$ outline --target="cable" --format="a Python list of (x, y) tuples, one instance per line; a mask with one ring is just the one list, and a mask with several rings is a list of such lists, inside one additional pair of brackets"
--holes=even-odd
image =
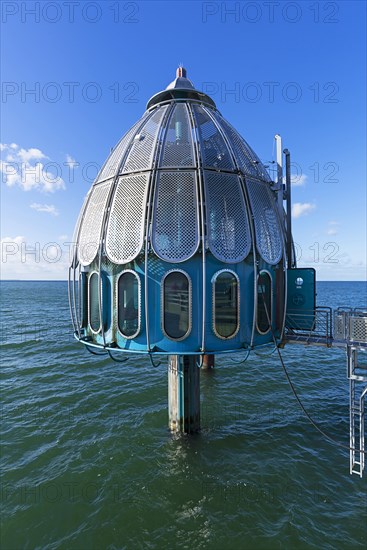
[(101, 352), (96, 352), (91, 349), (86, 343), (85, 346), (85, 347), (88, 351), (89, 352), (94, 355), (99, 356), (106, 356), (106, 355), (105, 351)]
[(119, 359), (113, 355), (111, 351), (108, 348), (107, 350), (108, 354), (110, 358), (114, 361), (118, 363), (126, 363), (124, 362), (128, 361), (129, 357), (127, 357)]
[(241, 361), (237, 361), (237, 360), (230, 357), (229, 358), (232, 362), (238, 364), (242, 364), (246, 362), (250, 354), (251, 350), (252, 349), (248, 349), (246, 355), (243, 360), (242, 358)]
[(367, 454), (367, 452), (362, 450), (351, 447), (340, 442), (322, 430), (318, 425), (312, 418), (305, 408), (301, 400), (298, 395), (294, 386), (291, 380), (285, 365), (283, 359), (282, 355), (276, 341), (276, 339), (270, 319), (263, 294), (262, 292), (261, 294), (267, 318), (271, 331), (272, 335), (278, 354), (280, 361), (288, 382), (295, 397), (303, 412), (313, 426), (318, 431), (327, 439), (331, 441), (338, 446), (348, 450), (353, 451), (359, 453)]
[(270, 352), (259, 353), (258, 351), (255, 351), (255, 355), (259, 357), (268, 357), (274, 353), (276, 351), (277, 347), (276, 345)]
[(160, 360), (156, 363), (154, 363), (151, 352), (148, 352), (148, 353), (152, 366), (155, 368), (159, 367), (161, 365), (161, 361)]

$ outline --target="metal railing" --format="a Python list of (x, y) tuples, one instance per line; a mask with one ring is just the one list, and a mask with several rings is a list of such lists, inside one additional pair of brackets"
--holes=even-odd
[(285, 340), (290, 342), (311, 343), (330, 346), (333, 338), (332, 329), (332, 308), (321, 306), (314, 310), (304, 311), (301, 313), (298, 311), (287, 310), (286, 321), (285, 326), (286, 330), (285, 335)]
[(286, 317), (286, 327), (285, 340), (291, 342), (310, 343), (330, 345), (352, 345), (362, 347), (367, 347), (367, 308), (362, 307), (354, 308), (340, 307), (334, 311), (329, 307), (321, 306), (313, 310), (303, 312), (288, 310)]

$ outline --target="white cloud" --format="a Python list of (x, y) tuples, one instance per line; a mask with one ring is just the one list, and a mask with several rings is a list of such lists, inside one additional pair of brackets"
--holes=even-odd
[(29, 207), (33, 209), (40, 212), (45, 212), (55, 216), (59, 216), (59, 213), (55, 206), (46, 204), (32, 203)]
[(311, 203), (294, 203), (292, 207), (292, 217), (296, 219), (304, 215), (306, 215), (313, 211), (316, 207), (316, 205)]
[(327, 235), (333, 236), (338, 234), (338, 227), (340, 224), (339, 222), (335, 221), (330, 221), (328, 225), (329, 225), (329, 227), (327, 231)]
[(68, 166), (71, 169), (77, 168), (78, 165), (79, 167), (79, 163), (76, 162), (76, 161), (71, 155), (67, 154), (66, 157), (66, 161), (64, 164)]
[[(301, 186), (305, 185), (307, 179), (307, 175), (302, 173), (292, 173), (291, 176), (291, 185), (294, 186)], [(283, 179), (283, 183), (286, 184), (286, 176), (284, 176)]]
[(19, 245), (20, 244), (23, 242), (25, 242), (25, 237), (23, 236), (18, 236), (13, 238), (11, 237), (5, 237), (2, 239), (1, 240), (1, 244), (4, 243), (14, 243)]
[(48, 193), (61, 189), (65, 189), (65, 183), (61, 176), (61, 167), (56, 163), (52, 162), (45, 164), (39, 159), (49, 159), (39, 148), (20, 149), (17, 144), (13, 143), (9, 145), (5, 144), (1, 144), (1, 150), (8, 152), (5, 160), (0, 160), (0, 171), (2, 174), (2, 182), (11, 187), (17, 185), (25, 191), (28, 191), (36, 189)]
[(1, 240), (1, 279), (8, 279), (31, 280), (65, 280), (67, 277), (68, 267), (70, 263), (71, 247), (66, 244), (55, 242), (41, 242), (29, 241), (23, 236), (18, 236), (14, 237), (6, 237)]
[(29, 162), (31, 160), (49, 158), (39, 149), (35, 148), (31, 148), (27, 150), (22, 148), (17, 153), (18, 157), (25, 163)]
[(303, 174), (291, 174), (291, 185), (294, 186), (302, 186), (306, 183), (307, 177), (307, 175)]

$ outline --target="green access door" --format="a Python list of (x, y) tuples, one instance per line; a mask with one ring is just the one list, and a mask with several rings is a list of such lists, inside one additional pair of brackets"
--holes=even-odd
[(287, 304), (286, 327), (296, 330), (314, 330), (315, 326), (316, 292), (316, 273), (314, 268), (295, 268), (287, 270)]

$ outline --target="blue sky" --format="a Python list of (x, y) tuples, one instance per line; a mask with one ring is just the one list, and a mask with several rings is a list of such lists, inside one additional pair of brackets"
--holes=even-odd
[(221, 112), (240, 132), (265, 162), (274, 160), (274, 134), (279, 133), (292, 155), (294, 219), (293, 230), (300, 265), (316, 267), (318, 280), (365, 280), (366, 273), (366, 3), (361, 1), (333, 2), (300, 1), (296, 2), (165, 2), (69, 1), (16, 2), (4, 0), (1, 5), (2, 29), (1, 68), (2, 72), (1, 123), (2, 163), (1, 184), (2, 206), (2, 277), (21, 279), (65, 279), (68, 262), (68, 248), (79, 209), (99, 166), (104, 162), (111, 148), (144, 111), (147, 100), (173, 80), (177, 65), (182, 62), (196, 87), (210, 93)]

